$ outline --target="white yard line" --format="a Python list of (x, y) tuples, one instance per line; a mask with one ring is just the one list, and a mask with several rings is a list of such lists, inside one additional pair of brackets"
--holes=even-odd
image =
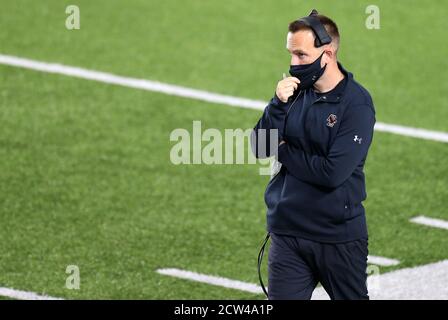
[(423, 216), (418, 216), (409, 220), (411, 221), (411, 222), (424, 225), (448, 230), (448, 221), (447, 221), (440, 219), (431, 218)]
[(368, 263), (371, 264), (381, 266), (395, 266), (399, 264), (400, 262), (399, 260), (388, 258), (377, 256), (373, 256), (369, 255), (368, 258)]
[[(0, 54), (0, 64), (28, 69), (43, 72), (57, 74), (106, 83), (155, 92), (192, 99), (238, 107), (263, 110), (267, 104), (265, 101), (249, 99), (231, 96), (185, 87), (148, 80), (121, 76), (82, 68), (53, 63), (42, 62), (34, 60), (7, 55)], [(385, 132), (411, 137), (448, 143), (448, 133), (384, 123), (377, 122), (375, 126), (375, 130)]]
[[(402, 269), (379, 275), (368, 276), (369, 295), (372, 300), (444, 300), (448, 299), (448, 260), (444, 260), (439, 262), (411, 268)], [(262, 294), (262, 288), (255, 284), (242, 282), (220, 277), (206, 275), (194, 272), (170, 268), (172, 269), (161, 269), (157, 270), (158, 273), (184, 279), (250, 292)], [(318, 287), (313, 291), (312, 300), (325, 300), (329, 299), (328, 295), (322, 287)]]
[(156, 271), (160, 274), (167, 275), (179, 278), (186, 279), (194, 281), (223, 287), (228, 288), (235, 289), (252, 293), (261, 294), (263, 293), (262, 289), (258, 285), (220, 277), (207, 275), (189, 271), (182, 270), (174, 268), (169, 268), (167, 269), (159, 269)]
[(444, 260), (439, 262), (429, 264), (411, 268), (406, 268), (379, 275), (369, 276), (369, 283), (373, 287), (370, 294), (372, 299), (391, 300), (399, 300), (403, 299), (410, 300), (448, 300), (448, 260)]
[(9, 288), (0, 287), (0, 296), (7, 297), (15, 299), (24, 300), (64, 300), (60, 298), (58, 298), (52, 297), (44, 295), (40, 295), (36, 293), (32, 292), (17, 290)]
[(409, 127), (399, 125), (389, 124), (378, 122), (375, 125), (375, 129), (376, 131), (392, 133), (394, 134), (429, 140), (437, 141), (441, 142), (448, 143), (448, 133), (428, 130), (419, 128)]
[(266, 102), (235, 97), (174, 85), (143, 79), (120, 76), (109, 73), (96, 71), (77, 67), (69, 66), (59, 64), (42, 62), (33, 60), (0, 54), (0, 64), (29, 69), (49, 73), (57, 74), (90, 80), (127, 87), (182, 97), (237, 107), (257, 109), (262, 109), (266, 106)]

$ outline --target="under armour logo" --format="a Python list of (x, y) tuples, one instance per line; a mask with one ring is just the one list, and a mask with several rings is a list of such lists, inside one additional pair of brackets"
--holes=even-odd
[(352, 141), (357, 142), (360, 144), (361, 144), (362, 140), (362, 138), (358, 138), (358, 137), (357, 135), (354, 136), (354, 140)]

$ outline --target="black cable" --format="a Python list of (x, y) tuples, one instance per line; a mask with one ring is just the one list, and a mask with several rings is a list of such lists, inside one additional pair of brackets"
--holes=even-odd
[(258, 272), (260, 284), (264, 293), (268, 299), (268, 293), (264, 285), (261, 274), (261, 266), (264, 253), (265, 247), (268, 241), (270, 236), (269, 232), (268, 232), (262, 246), (258, 255)]

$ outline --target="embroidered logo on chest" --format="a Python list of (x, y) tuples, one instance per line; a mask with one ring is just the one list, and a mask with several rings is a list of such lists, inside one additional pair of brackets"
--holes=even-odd
[(330, 114), (327, 119), (327, 123), (326, 124), (327, 126), (332, 128), (337, 122), (337, 116), (333, 114)]

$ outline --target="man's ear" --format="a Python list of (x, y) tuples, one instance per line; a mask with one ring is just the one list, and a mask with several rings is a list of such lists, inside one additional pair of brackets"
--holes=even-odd
[(335, 57), (335, 53), (333, 48), (329, 46), (330, 47), (325, 48), (324, 54), (323, 56), (323, 60), (324, 64), (330, 63), (334, 58)]

